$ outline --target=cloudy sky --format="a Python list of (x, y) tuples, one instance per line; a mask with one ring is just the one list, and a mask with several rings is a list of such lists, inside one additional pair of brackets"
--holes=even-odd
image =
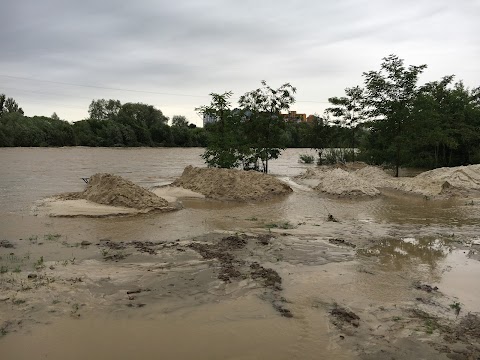
[(186, 115), (190, 122), (202, 124), (194, 108), (208, 103), (210, 92), (233, 91), (236, 97), (259, 86), (263, 79), (275, 88), (288, 81), (297, 88), (297, 102), (292, 109), (308, 114), (323, 113), (329, 97), (343, 95), (343, 88), (362, 84), (362, 71), (378, 70), (382, 58), (393, 53), (405, 59), (406, 64), (427, 64), (428, 68), (421, 78), (422, 82), (436, 80), (447, 74), (454, 74), (469, 87), (480, 86), (480, 0), (367, 0), (275, 0), (178, 0), (174, 1), (148, 0), (126, 1), (122, 0), (82, 1), (54, 0), (3, 0), (0, 4), (0, 92), (15, 98), (27, 115), (51, 115), (54, 111), (63, 119), (74, 121), (86, 118), (88, 106), (92, 99), (111, 98), (127, 102), (141, 102), (154, 105), (170, 118), (177, 114)]

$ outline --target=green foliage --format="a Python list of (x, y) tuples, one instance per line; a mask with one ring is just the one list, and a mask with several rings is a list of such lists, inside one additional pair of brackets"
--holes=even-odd
[(226, 92), (222, 94), (211, 93), (211, 104), (196, 109), (200, 114), (216, 119), (214, 123), (210, 124), (208, 129), (207, 148), (202, 157), (209, 167), (232, 168), (238, 167), (241, 163), (243, 158), (242, 147), (243, 149), (243, 138), (241, 130), (241, 119), (238, 113), (232, 110), (230, 99), (233, 92)]
[(354, 153), (355, 153), (353, 149), (339, 148), (330, 148), (322, 154), (322, 158), (319, 157), (317, 164), (322, 166), (322, 164), (327, 165), (339, 164), (340, 163), (344, 164), (348, 162), (354, 161), (355, 158)]
[(286, 125), (281, 115), (281, 111), (288, 110), (295, 101), (294, 95), (297, 89), (287, 82), (276, 89), (271, 88), (265, 81), (261, 81), (262, 87), (247, 93), (240, 97), (239, 101), (239, 105), (242, 110), (244, 129), (245, 135), (247, 139), (247, 147), (251, 150), (246, 159), (246, 164), (249, 169), (252, 163), (257, 170), (258, 159), (262, 165), (262, 171), (268, 174), (268, 164), (269, 160), (278, 158), (285, 145), (281, 143), (282, 135), (282, 131)]
[(461, 310), (461, 304), (458, 302), (454, 302), (448, 306), (453, 310), (454, 310), (455, 313), (458, 318), (458, 316)]
[(49, 241), (56, 241), (62, 236), (59, 234), (45, 234), (44, 236), (44, 240)]
[(286, 222), (274, 223), (268, 223), (264, 226), (268, 229), (276, 228), (283, 229), (293, 229), (296, 227), (289, 222), (287, 220)]
[(121, 108), (121, 102), (118, 100), (109, 99), (111, 100), (101, 99), (96, 100), (92, 100), (88, 110), (91, 119), (98, 120), (113, 120), (118, 114)]
[(206, 146), (206, 134), (204, 129), (189, 125), (185, 118), (181, 116), (176, 116), (176, 126), (168, 127), (168, 120), (161, 111), (150, 105), (138, 103), (127, 103), (122, 105), (119, 100), (93, 100), (89, 107), (90, 118), (72, 123), (61, 120), (57, 114), (53, 113), (51, 117), (26, 117), (13, 99), (6, 99), (4, 95), (0, 95), (0, 147), (15, 146), (27, 146), (31, 147), (48, 146), (90, 146), (94, 147), (153, 146)]
[(362, 148), (362, 155), (366, 161), (378, 164), (387, 163), (393, 163), (398, 154), (402, 165), (409, 166), (432, 168), (446, 166), (466, 165), (480, 162), (480, 115), (479, 88), (471, 90), (464, 87), (462, 82), (453, 83), (454, 75), (444, 77), (439, 81), (431, 82), (419, 87), (410, 103), (408, 118), (402, 122), (402, 133), (396, 138), (401, 139), (401, 148), (396, 148), (387, 122), (380, 120), (370, 122), (368, 136), (364, 137)]
[(214, 118), (216, 121), (208, 126), (208, 146), (202, 157), (208, 166), (227, 168), (235, 168), (241, 166), (245, 169), (261, 170), (268, 173), (268, 160), (279, 158), (282, 148), (282, 142), (285, 138), (284, 134), (285, 123), (281, 115), (281, 111), (287, 109), (294, 101), (295, 88), (287, 83), (275, 90), (262, 81), (262, 87), (247, 93), (239, 98), (239, 108), (232, 110), (230, 100), (233, 92), (226, 92), (222, 94), (211, 93), (211, 104), (196, 109), (202, 116)]
[[(332, 114), (335, 118), (335, 123), (343, 127), (349, 128), (351, 132), (351, 143), (350, 147), (355, 150), (356, 146), (356, 138), (355, 134), (358, 126), (361, 122), (365, 120), (366, 112), (364, 105), (364, 100), (363, 89), (358, 86), (351, 88), (346, 88), (345, 91), (346, 96), (342, 97), (332, 97), (327, 100), (334, 106), (326, 109), (327, 113)], [(352, 161), (355, 161), (355, 152), (352, 150)]]
[(244, 156), (243, 150), (244, 148), (244, 137), (242, 130), (241, 117), (238, 112), (232, 110), (230, 100), (233, 92), (226, 92), (222, 94), (210, 93), (211, 101), (209, 105), (200, 107), (196, 109), (201, 115), (211, 117), (217, 120), (214, 123), (210, 124), (208, 129), (207, 148), (201, 156), (209, 167), (230, 168), (235, 168), (240, 165)]
[(36, 116), (32, 118), (23, 116), (20, 112), (5, 113), (0, 119), (0, 146), (64, 146), (75, 145), (75, 138), (71, 126), (68, 122), (49, 118)]
[(172, 118), (172, 127), (188, 127), (189, 124), (188, 121), (185, 116), (179, 115), (174, 115)]
[[(166, 119), (163, 115), (147, 112), (142, 114), (143, 109), (133, 108), (129, 106), (125, 111), (121, 111), (118, 117), (114, 119), (101, 120), (89, 119), (75, 122), (72, 126), (75, 137), (75, 145), (96, 147), (100, 146), (107, 147), (121, 147), (126, 146), (130, 147), (141, 146), (205, 146), (206, 142), (206, 137), (205, 130), (201, 128), (185, 127), (171, 127), (166, 123)], [(141, 115), (147, 115), (145, 118)]]
[[(21, 146), (90, 146), (94, 147), (153, 146), (208, 146), (202, 157), (208, 165), (228, 168), (239, 167), (267, 172), (269, 160), (277, 158), (285, 147), (297, 147), (317, 149), (318, 164), (344, 162), (359, 159), (370, 163), (394, 166), (398, 170), (398, 166), (433, 167), (466, 165), (480, 162), (480, 88), (467, 89), (461, 81), (455, 82), (453, 74), (418, 87), (418, 78), (426, 66), (405, 66), (404, 61), (394, 54), (383, 59), (379, 71), (364, 72), (364, 89), (358, 86), (346, 88), (344, 96), (328, 98), (332, 105), (323, 116), (316, 115), (307, 122), (285, 122), (280, 112), (288, 110), (294, 102), (295, 89), (288, 83), (274, 90), (262, 80), (262, 87), (240, 96), (238, 108), (232, 108), (230, 101), (232, 93), (212, 94), (211, 104), (195, 109), (205, 116), (209, 116), (217, 120), (204, 128), (197, 128), (182, 115), (174, 115), (171, 127), (161, 111), (150, 105), (139, 103), (122, 103), (118, 100), (94, 99), (89, 106), (89, 118), (73, 123), (61, 120), (55, 112), (49, 117), (38, 116), (27, 117), (13, 98), (0, 95), (0, 147)], [(361, 151), (353, 152), (354, 147)]]
[(44, 259), (42, 255), (34, 264), (34, 269), (39, 270), (44, 268), (45, 267), (44, 263)]
[(23, 115), (24, 113), (21, 107), (19, 107), (17, 102), (12, 98), (7, 98), (4, 94), (0, 94), (0, 118), (7, 114), (12, 113), (17, 113)]
[(311, 164), (313, 163), (315, 159), (314, 156), (307, 154), (300, 154), (300, 156), (299, 157), (301, 162), (307, 164)]
[(384, 58), (379, 71), (371, 71), (363, 73), (365, 80), (365, 99), (364, 103), (368, 108), (369, 116), (375, 120), (372, 124), (372, 132), (381, 133), (381, 139), (374, 146), (383, 153), (385, 161), (393, 163), (396, 169), (395, 175), (398, 176), (399, 166), (404, 164), (404, 153), (407, 148), (405, 145), (409, 138), (409, 129), (413, 119), (413, 107), (418, 91), (417, 83), (418, 77), (426, 67), (426, 65), (404, 67), (404, 61), (394, 54)]

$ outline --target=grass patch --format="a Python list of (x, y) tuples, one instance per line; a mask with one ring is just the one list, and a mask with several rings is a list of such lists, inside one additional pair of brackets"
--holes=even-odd
[(439, 322), (438, 318), (432, 315), (431, 315), (424, 311), (419, 309), (412, 309), (410, 311), (413, 316), (419, 319), (423, 320), (425, 332), (430, 335), (431, 333), (432, 335), (435, 330), (442, 330), (442, 326)]
[(294, 229), (295, 227), (294, 225), (287, 221), (288, 222), (274, 223), (269, 223), (264, 226), (268, 229), (278, 228), (281, 229)]
[(59, 234), (45, 234), (43, 238), (45, 239), (43, 240), (50, 241), (56, 241), (62, 236)]
[(44, 259), (42, 255), (34, 264), (34, 269), (39, 270), (39, 269), (43, 269), (45, 267), (44, 263)]
[(437, 328), (438, 330), (438, 324), (431, 318), (427, 319), (425, 319), (425, 325), (424, 323), (426, 333), (429, 334), (433, 334), (433, 333)]
[(458, 316), (461, 310), (461, 304), (458, 302), (454, 302), (448, 306), (453, 310), (454, 310), (455, 313), (458, 318)]

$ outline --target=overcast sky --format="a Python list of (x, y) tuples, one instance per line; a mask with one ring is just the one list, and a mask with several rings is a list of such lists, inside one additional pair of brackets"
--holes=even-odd
[(480, 85), (480, 0), (367, 0), (300, 0), (189, 0), (163, 1), (85, 0), (81, 1), (53, 0), (3, 0), (0, 4), (0, 92), (15, 98), (27, 115), (51, 115), (54, 111), (63, 119), (74, 121), (87, 117), (88, 106), (93, 98), (119, 99), (123, 102), (141, 102), (154, 105), (170, 118), (177, 114), (187, 116), (190, 122), (202, 124), (194, 108), (208, 103), (210, 92), (233, 91), (236, 98), (247, 91), (257, 88), (263, 78), (274, 88), (288, 81), (297, 88), (297, 102), (292, 109), (307, 114), (323, 113), (329, 97), (343, 95), (344, 88), (362, 84), (362, 72), (379, 69), (381, 58), (393, 53), (413, 65), (427, 64), (428, 68), (421, 78), (422, 82), (436, 80), (445, 75), (454, 74), (472, 88)]

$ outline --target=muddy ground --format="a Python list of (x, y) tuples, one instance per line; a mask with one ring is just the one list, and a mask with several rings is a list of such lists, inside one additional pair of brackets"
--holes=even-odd
[[(474, 225), (436, 227), (434, 232), (430, 227), (409, 224), (397, 225), (355, 221), (328, 214), (318, 218), (293, 223), (286, 221), (273, 222), (255, 218), (243, 220), (250, 225), (241, 231), (217, 231), (198, 236), (177, 239), (123, 240), (110, 237), (92, 238), (56, 233), (44, 233), (21, 238), (7, 237), (0, 242), (1, 269), (0, 282), (0, 343), (5, 353), (11, 355), (8, 338), (31, 332), (66, 318), (79, 320), (100, 314), (117, 314), (120, 318), (155, 312), (170, 314), (184, 309), (254, 296), (266, 305), (283, 322), (310, 322), (318, 316), (330, 323), (325, 330), (331, 348), (341, 352), (343, 358), (382, 359), (480, 359), (480, 318), (478, 314), (478, 282), (468, 282), (468, 276), (480, 276), (478, 227)], [(314, 358), (314, 353), (299, 349), (294, 358)], [(456, 292), (456, 286), (461, 290), (467, 288), (466, 294)], [(335, 355), (324, 354), (325, 358), (340, 358)]]

